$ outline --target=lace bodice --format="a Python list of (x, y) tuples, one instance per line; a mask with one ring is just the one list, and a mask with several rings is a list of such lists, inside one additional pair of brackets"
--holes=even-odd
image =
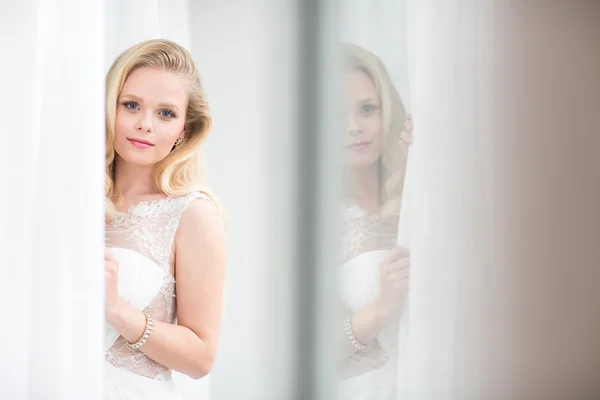
[[(126, 212), (120, 212), (116, 214), (112, 221), (106, 224), (106, 247), (122, 248), (134, 251), (149, 259), (165, 271), (163, 283), (155, 298), (144, 311), (150, 313), (154, 320), (173, 324), (176, 320), (176, 300), (174, 270), (174, 259), (173, 242), (183, 214), (186, 209), (194, 199), (201, 198), (212, 201), (208, 195), (198, 192), (194, 192), (182, 197), (170, 197), (149, 202), (144, 202), (133, 206)], [(124, 337), (120, 337), (105, 354), (106, 361), (118, 368), (124, 369), (139, 375), (160, 380), (171, 380), (171, 371), (148, 357), (140, 351), (132, 351), (127, 346)]]
[[(341, 210), (341, 221), (342, 231), (340, 257), (342, 264), (364, 253), (377, 250), (390, 249), (397, 243), (398, 216), (386, 217), (374, 216), (355, 204), (345, 204)], [(342, 363), (340, 373), (342, 378), (347, 378), (359, 375), (380, 368), (386, 364), (388, 356), (375, 338), (372, 342), (368, 343), (364, 351), (357, 352), (345, 342), (345, 354), (350, 354)], [(346, 306), (346, 313), (351, 312)]]
[(341, 216), (342, 229), (341, 252), (341, 263), (345, 262), (365, 252), (375, 250), (390, 249), (396, 244), (398, 224), (398, 216), (384, 217), (374, 216), (355, 204), (347, 204), (342, 207)]

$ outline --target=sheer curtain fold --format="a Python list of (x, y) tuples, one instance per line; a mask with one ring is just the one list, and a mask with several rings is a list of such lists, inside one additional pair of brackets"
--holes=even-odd
[(12, 350), (3, 361), (3, 378), (0, 387), (0, 397), (15, 399), (100, 399), (102, 380), (103, 277), (102, 268), (103, 228), (103, 201), (102, 184), (104, 171), (103, 132), (103, 52), (103, 1), (40, 0), (33, 2), (14, 2), (1, 26), (3, 40), (7, 41), (6, 53), (12, 56), (2, 65), (3, 109), (11, 111), (2, 133), (6, 146), (2, 159), (2, 179), (6, 184), (3, 199), (2, 252), (7, 262), (3, 264), (4, 275), (3, 303), (8, 311), (4, 319), (3, 340)]
[(172, 40), (185, 47), (189, 50), (192, 44), (191, 40), (190, 25), (193, 21), (193, 17), (190, 12), (190, 0), (104, 0), (106, 16), (105, 28), (106, 34), (105, 51), (106, 55), (104, 65), (107, 70), (116, 57), (127, 48), (144, 40), (161, 38)]
[(409, 236), (412, 262), (410, 299), (402, 324), (408, 328), (408, 336), (401, 337), (403, 353), (401, 357), (399, 398), (407, 399), (433, 398), (458, 399), (479, 392), (483, 379), (480, 362), (476, 356), (481, 347), (484, 329), (479, 326), (484, 300), (478, 298), (477, 291), (488, 283), (480, 276), (481, 265), (487, 265), (490, 249), (487, 233), (491, 232), (489, 199), (493, 198), (491, 169), (493, 136), (488, 124), (491, 120), (490, 95), (486, 90), (490, 76), (489, 63), (493, 41), (490, 35), (493, 24), (490, 1), (467, 1), (407, 0), (407, 11), (409, 80), (412, 112), (415, 123), (415, 142), (409, 158), (406, 200), (412, 207), (403, 214), (410, 213), (408, 226), (400, 222), (400, 237)]
[(0, 384), (0, 397), (15, 399), (100, 399), (102, 394), (103, 334), (103, 269), (102, 258), (104, 243), (103, 193), (104, 167), (104, 82), (106, 70), (117, 54), (136, 42), (154, 37), (167, 37), (190, 47), (187, 1), (121, 2), (106, 0), (77, 1), (73, 0), (14, 1), (0, 16), (1, 42), (9, 55), (1, 67), (2, 106), (11, 113), (1, 132), (5, 143), (0, 172), (6, 191), (2, 199), (3, 220), (0, 245), (2, 251), (3, 305), (19, 304), (8, 309), (2, 331), (2, 343), (12, 343), (1, 365), (3, 378)]

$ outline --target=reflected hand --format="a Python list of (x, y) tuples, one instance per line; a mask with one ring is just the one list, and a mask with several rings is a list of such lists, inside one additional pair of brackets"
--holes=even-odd
[(404, 123), (404, 128), (400, 135), (400, 140), (398, 140), (402, 143), (405, 143), (409, 145), (412, 144), (413, 140), (413, 136), (412, 134), (414, 126), (413, 124), (412, 115), (409, 113), (405, 122)]
[(407, 249), (397, 246), (388, 252), (385, 258), (380, 264), (380, 286), (381, 290), (377, 301), (379, 309), (383, 315), (391, 317), (401, 311), (404, 301), (405, 296), (409, 289), (409, 277), (410, 263), (409, 252)]

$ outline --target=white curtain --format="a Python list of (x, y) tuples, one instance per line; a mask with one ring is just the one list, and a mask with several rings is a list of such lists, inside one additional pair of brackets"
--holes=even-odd
[(484, 266), (490, 266), (490, 244), (488, 235), (492, 230), (490, 213), (494, 198), (493, 175), (493, 138), (490, 127), (493, 112), (487, 85), (493, 71), (489, 62), (492, 48), (493, 10), (489, 1), (419, 1), (407, 0), (407, 20), (402, 24), (407, 28), (409, 76), (413, 118), (416, 122), (415, 143), (411, 150), (407, 181), (411, 186), (407, 192), (411, 224), (400, 227), (410, 229), (410, 245), (412, 261), (410, 299), (403, 322), (407, 337), (401, 337), (402, 350), (398, 399), (442, 398), (447, 399), (470, 398), (482, 389), (482, 378), (478, 355), (487, 351), (482, 341), (486, 331), (481, 319), (487, 299), (482, 291), (488, 284)]
[(2, 109), (8, 112), (1, 129), (4, 146), (0, 164), (0, 175), (3, 185), (0, 243), (2, 283), (1, 297), (4, 311), (0, 340), (5, 345), (0, 365), (0, 397), (8, 399), (43, 399), (53, 400), (100, 399), (102, 380), (103, 280), (103, 193), (102, 184), (104, 172), (103, 57), (103, 12), (103, 1), (39, 0), (4, 3), (0, 19), (0, 40), (4, 54), (0, 77)]
[(104, 0), (106, 16), (105, 27), (106, 33), (105, 56), (105, 66), (107, 70), (118, 55), (128, 47), (145, 40), (159, 38), (172, 40), (189, 49), (191, 45), (190, 28), (190, 12), (188, 0)]

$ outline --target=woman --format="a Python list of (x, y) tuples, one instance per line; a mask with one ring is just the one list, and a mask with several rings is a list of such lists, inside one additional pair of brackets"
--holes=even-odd
[(224, 240), (219, 206), (201, 186), (200, 148), (210, 128), (211, 120), (195, 64), (189, 52), (175, 43), (164, 40), (150, 40), (129, 48), (114, 61), (106, 80), (106, 270), (105, 399), (142, 400), (166, 400), (179, 398), (172, 384), (171, 369), (198, 379), (210, 372), (215, 359), (219, 336), (225, 263)]
[(345, 134), (345, 203), (342, 210), (343, 231), (342, 250), (342, 265), (339, 270), (340, 294), (348, 310), (344, 324), (344, 360), (338, 394), (339, 400), (394, 400), (396, 391), (398, 323), (408, 285), (409, 258), (406, 250), (396, 246), (398, 220), (401, 204), (408, 145), (411, 141), (412, 123), (405, 111), (399, 96), (380, 60), (370, 52), (355, 45), (348, 44), (344, 46), (347, 68), (345, 75), (348, 122)]

